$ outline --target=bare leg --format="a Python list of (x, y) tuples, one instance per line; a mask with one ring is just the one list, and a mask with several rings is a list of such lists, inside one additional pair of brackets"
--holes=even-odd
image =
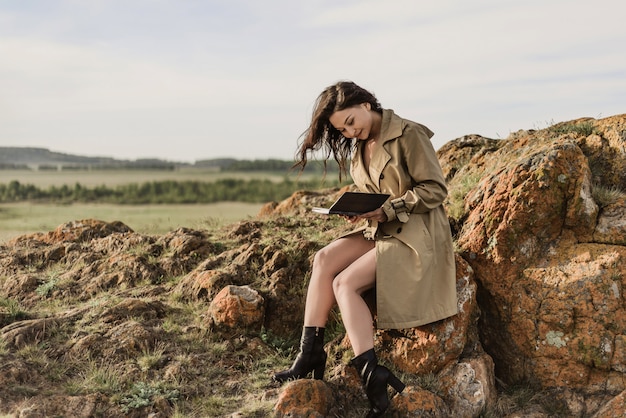
[[(290, 369), (275, 373), (273, 379), (279, 382), (306, 377), (311, 372), (316, 379), (323, 379), (327, 356), (323, 349), (324, 331), (330, 310), (338, 300), (342, 301), (340, 308), (349, 318), (348, 322), (344, 319), (351, 342), (356, 353), (368, 345), (373, 347), (372, 317), (360, 294), (357, 295), (365, 308), (365, 318), (354, 318), (361, 306), (351, 299), (344, 303), (344, 298), (354, 292), (364, 290), (373, 285), (374, 279), (375, 261), (374, 242), (365, 240), (361, 234), (355, 234), (347, 237), (338, 239), (317, 252), (314, 259), (310, 282), (308, 288), (305, 309), (304, 325), (299, 354)], [(362, 280), (357, 277), (364, 273)], [(367, 329), (366, 324), (369, 324), (369, 333)]]
[(353, 262), (338, 275), (333, 282), (334, 295), (342, 315), (342, 319), (352, 346), (355, 357), (373, 348), (373, 320), (369, 308), (361, 295), (365, 291), (374, 287), (376, 276), (376, 250), (372, 248)]
[[(305, 307), (304, 326), (325, 327), (330, 311), (336, 302), (333, 286), (333, 282), (338, 275), (355, 261), (374, 247), (374, 242), (366, 240), (360, 233), (342, 238), (331, 243), (317, 252), (314, 259), (310, 282), (308, 288)], [(371, 318), (371, 313), (367, 315)]]

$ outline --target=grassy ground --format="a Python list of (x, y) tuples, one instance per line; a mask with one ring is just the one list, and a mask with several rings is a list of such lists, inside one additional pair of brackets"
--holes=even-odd
[(0, 204), (0, 243), (4, 243), (9, 239), (19, 235), (37, 232), (47, 232), (66, 222), (77, 220), (92, 218), (109, 222), (116, 221), (121, 221), (137, 232), (144, 234), (162, 234), (181, 227), (201, 229), (207, 226), (219, 226), (256, 216), (262, 205), (236, 202), (220, 202), (222, 203), (199, 205), (122, 205), (98, 204), (79, 204), (65, 205), (24, 203)]

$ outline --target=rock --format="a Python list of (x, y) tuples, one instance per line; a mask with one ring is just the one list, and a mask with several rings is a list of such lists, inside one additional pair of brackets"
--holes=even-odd
[(626, 391), (624, 391), (607, 403), (598, 411), (591, 418), (617, 418), (626, 417)]
[(490, 356), (484, 354), (480, 357), (475, 358), (470, 361), (462, 360), (448, 367), (438, 375), (439, 386), (450, 412), (450, 416), (461, 418), (470, 418), (479, 416), (484, 409), (493, 405), (496, 399), (496, 392), (494, 376), (494, 365)]
[(380, 357), (389, 361), (400, 370), (409, 373), (418, 374), (437, 373), (450, 363), (458, 361), (468, 341), (468, 335), (471, 335), (470, 328), (475, 327), (479, 312), (476, 300), (476, 285), (472, 268), (462, 258), (457, 256), (456, 261), (458, 314), (446, 319), (412, 329), (381, 331), (377, 331), (377, 351)]
[(284, 252), (277, 248), (272, 246), (266, 248), (263, 252), (263, 257), (265, 261), (264, 265), (261, 271), (262, 275), (271, 276), (275, 272), (289, 265), (289, 258)]
[(450, 414), (450, 409), (443, 399), (430, 391), (417, 387), (407, 387), (402, 393), (398, 394), (392, 398), (388, 415), (395, 418), (408, 418), (412, 417), (429, 418), (448, 418), (457, 416)]
[[(589, 161), (589, 165), (592, 169), (594, 175), (593, 179), (594, 183), (613, 185), (620, 187), (622, 191), (626, 190), (626, 163), (625, 158), (626, 150), (623, 145), (626, 141), (626, 119), (623, 114), (596, 120), (589, 118), (580, 119), (576, 121), (568, 122), (571, 124), (588, 124), (592, 126), (593, 132), (589, 135), (580, 136), (576, 138), (578, 146), (582, 149)], [(564, 121), (561, 125), (568, 123)]]
[(462, 361), (468, 364), (470, 368), (474, 371), (474, 380), (479, 383), (482, 391), (481, 397), (484, 401), (486, 408), (490, 409), (497, 403), (498, 394), (495, 379), (495, 366), (492, 357), (485, 353), (480, 354), (478, 352), (477, 355), (463, 358)]
[(219, 328), (240, 328), (251, 329), (260, 328), (263, 319), (264, 311), (264, 299), (258, 292), (247, 286), (237, 286), (229, 285), (222, 289), (212, 301), (208, 310), (208, 316), (210, 317), (212, 324)]
[(593, 233), (593, 241), (597, 243), (621, 245), (626, 245), (626, 199), (622, 197), (608, 206), (603, 208), (598, 218), (598, 221)]
[(280, 394), (274, 409), (276, 418), (286, 417), (303, 418), (323, 417), (327, 416), (332, 406), (334, 400), (332, 391), (323, 381), (312, 379), (301, 379), (289, 383), (285, 386)]
[[(626, 139), (622, 132), (609, 127), (626, 126), (626, 117), (622, 115), (598, 121), (585, 119), (543, 131), (522, 133), (506, 140), (499, 148), (483, 154), (473, 153), (470, 165), (460, 167), (450, 181), (450, 189), (465, 187), (462, 212), (456, 214), (456, 238), (461, 254), (474, 269), (479, 288), (478, 300), (481, 308), (480, 335), (483, 344), (496, 363), (499, 376), (506, 384), (531, 380), (544, 388), (568, 388), (581, 394), (588, 413), (607, 390), (617, 393), (624, 390), (624, 358), (623, 337), (626, 333), (626, 308), (624, 292), (626, 288), (626, 250), (623, 244), (625, 220), (624, 198), (601, 208), (594, 200), (593, 190), (598, 184), (625, 189)], [(590, 122), (595, 132), (581, 136), (577, 125)], [(477, 179), (468, 187), (460, 182)]]
[(446, 182), (450, 182), (458, 174), (467, 166), (472, 166), (475, 162), (480, 162), (482, 157), (486, 154), (496, 151), (506, 143), (504, 141), (486, 138), (479, 135), (466, 135), (455, 140), (445, 144), (437, 150), (437, 155), (442, 167)]

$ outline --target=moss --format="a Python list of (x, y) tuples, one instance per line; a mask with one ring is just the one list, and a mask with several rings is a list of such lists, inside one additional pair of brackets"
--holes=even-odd
[(581, 339), (578, 343), (578, 350), (581, 356), (580, 361), (589, 366), (601, 369), (608, 369), (609, 365), (610, 359), (606, 352), (605, 347), (602, 343), (597, 346), (593, 345), (588, 345), (585, 341)]

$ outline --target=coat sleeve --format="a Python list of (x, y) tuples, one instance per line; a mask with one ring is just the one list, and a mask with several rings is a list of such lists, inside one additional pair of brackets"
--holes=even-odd
[(414, 123), (409, 123), (404, 126), (402, 136), (398, 138), (403, 155), (398, 157), (411, 179), (412, 187), (401, 196), (386, 203), (383, 207), (389, 221), (397, 219), (405, 223), (408, 219), (407, 213), (425, 213), (441, 205), (447, 196), (447, 189), (441, 167), (430, 139), (433, 133), (424, 126)]

